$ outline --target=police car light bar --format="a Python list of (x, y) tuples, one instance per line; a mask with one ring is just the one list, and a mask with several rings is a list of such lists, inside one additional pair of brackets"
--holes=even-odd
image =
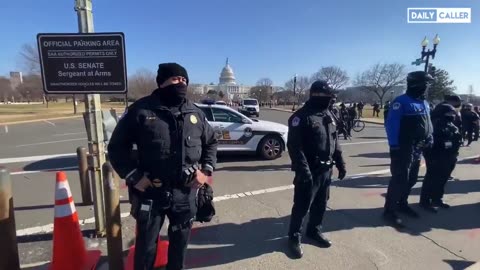
[(202, 100), (201, 103), (203, 104), (210, 105), (214, 105), (215, 103), (215, 101), (214, 100), (204, 99), (206, 100)]

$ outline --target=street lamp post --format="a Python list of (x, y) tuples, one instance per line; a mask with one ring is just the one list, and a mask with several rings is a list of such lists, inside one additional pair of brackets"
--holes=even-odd
[[(426, 47), (428, 46), (429, 42), (426, 36), (425, 37), (421, 44), (422, 48), (421, 54), (421, 58), (423, 61), (425, 57), (425, 64), (424, 71), (427, 72), (428, 72), (429, 62), (430, 55), (434, 60), (437, 49), (437, 45), (439, 44), (440, 40), (441, 39), (437, 36), (439, 35), (437, 33), (433, 40), (433, 45), (434, 43), (433, 50), (427, 49), (429, 50), (425, 51)], [(426, 99), (428, 99), (428, 91), (426, 94)]]
[(294, 97), (292, 111), (293, 112), (295, 111), (296, 97), (296, 85), (297, 75), (296, 73), (294, 78), (293, 93), (293, 99)]

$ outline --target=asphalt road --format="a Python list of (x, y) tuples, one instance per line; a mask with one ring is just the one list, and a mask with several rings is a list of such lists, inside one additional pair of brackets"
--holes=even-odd
[[(380, 218), (389, 174), (389, 160), (384, 129), (379, 125), (368, 125), (364, 131), (357, 133), (351, 141), (341, 141), (347, 163), (349, 180), (334, 182), (325, 222), (325, 230), (334, 243), (331, 249), (318, 249), (309, 240), (305, 246), (305, 257), (301, 260), (291, 260), (285, 247), (292, 200), (292, 175), (288, 154), (274, 161), (264, 161), (252, 156), (221, 156), (214, 180), (217, 215), (211, 223), (196, 225), (192, 235), (187, 264), (189, 269), (426, 269), (460, 269), (480, 259), (480, 218), (478, 214), (480, 210), (479, 166), (463, 160), (457, 167), (455, 176), (461, 180), (452, 182), (447, 186), (446, 200), (453, 208), (435, 215), (420, 211), (422, 218), (418, 220), (407, 220), (408, 230), (400, 232), (384, 225)], [(86, 145), (84, 126), (82, 119), (73, 119), (8, 126), (8, 134), (4, 127), (0, 127), (0, 161), (12, 171), (17, 230), (22, 234), (20, 248), (22, 255), (22, 263), (31, 263), (50, 259), (48, 224), (53, 223), (53, 210), (55, 175), (54, 171), (60, 168), (66, 168), (75, 201), (81, 204), (75, 153), (76, 146)], [(263, 110), (260, 118), (285, 124), (291, 113), (267, 110)], [(133, 235), (134, 224), (130, 217), (123, 218), (124, 244), (126, 248)], [(91, 206), (77, 206), (79, 217), (84, 221), (94, 216)], [(480, 147), (476, 144), (472, 147), (462, 149), (461, 158), (470, 157), (480, 153)], [(56, 158), (32, 158), (36, 161), (25, 161), (32, 156), (73, 154)], [(420, 182), (414, 189), (411, 202), (418, 203)], [(104, 249), (104, 241), (87, 241)], [(128, 204), (121, 204), (121, 211), (129, 212)], [(92, 224), (87, 222), (82, 229), (92, 229)], [(126, 190), (122, 189), (122, 199), (127, 200)], [(42, 237), (30, 236), (36, 230)]]

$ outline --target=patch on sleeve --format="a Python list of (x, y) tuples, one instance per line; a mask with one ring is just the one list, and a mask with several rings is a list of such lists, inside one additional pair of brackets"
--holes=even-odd
[(393, 104), (392, 107), (393, 110), (397, 110), (400, 109), (401, 105), (399, 102), (397, 102)]
[(292, 120), (292, 127), (294, 127), (298, 126), (300, 122), (300, 118), (298, 117), (294, 117)]

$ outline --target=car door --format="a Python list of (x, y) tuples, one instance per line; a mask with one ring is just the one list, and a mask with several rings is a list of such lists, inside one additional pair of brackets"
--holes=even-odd
[(236, 151), (251, 150), (247, 145), (248, 140), (251, 138), (251, 121), (243, 117), (239, 114), (233, 111), (223, 108), (213, 107), (211, 108), (215, 125), (216, 132), (218, 135), (217, 139), (219, 143), (218, 146), (219, 150), (226, 151)]

